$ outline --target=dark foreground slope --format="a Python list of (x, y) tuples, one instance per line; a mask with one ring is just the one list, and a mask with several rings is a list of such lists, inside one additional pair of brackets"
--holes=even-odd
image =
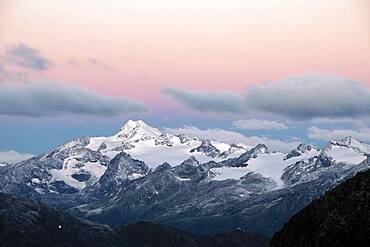
[(276, 233), (271, 241), (271, 246), (276, 247), (282, 246), (287, 247), (292, 246), (296, 247), (303, 246), (354, 246), (358, 247), (365, 246), (369, 246), (370, 242), (370, 169), (365, 172), (359, 173), (354, 177), (345, 182), (326, 194), (321, 198), (314, 201), (293, 217), (289, 221), (280, 232)]
[(0, 193), (0, 247), (27, 246), (27, 247), (38, 246), (54, 246), (58, 247), (63, 246), (73, 247), (87, 246), (91, 247), (104, 246), (114, 247), (119, 246), (141, 246), (145, 247), (164, 246), (242, 246), (258, 247), (267, 246), (268, 240), (261, 236), (252, 234), (242, 231), (235, 231), (226, 234), (202, 236), (198, 236), (171, 228), (161, 226), (146, 222), (131, 224), (115, 230), (108, 227), (77, 219), (57, 209), (48, 207), (30, 200), (16, 198), (12, 196)]
[(176, 228), (165, 227), (155, 224), (147, 222), (139, 222), (141, 223), (129, 224), (117, 231), (117, 235), (129, 242), (133, 246), (151, 247), (152, 246), (160, 247), (165, 246), (187, 246), (192, 247), (192, 246), (227, 247), (232, 246), (239, 247), (246, 246), (251, 247), (268, 246), (268, 239), (259, 235), (249, 233), (240, 230), (236, 230), (229, 233), (223, 234), (199, 236), (175, 229)]
[(12, 196), (4, 194), (0, 194), (0, 246), (72, 246), (70, 247), (79, 246), (120, 246), (119, 241), (115, 236), (114, 232), (108, 228), (100, 225), (96, 225), (83, 221), (77, 219), (61, 211), (43, 205), (30, 200), (16, 198)]

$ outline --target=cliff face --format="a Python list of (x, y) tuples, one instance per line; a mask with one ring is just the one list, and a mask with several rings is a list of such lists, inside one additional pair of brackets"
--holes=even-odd
[(322, 197), (314, 201), (290, 219), (283, 229), (275, 234), (270, 243), (270, 246), (275, 247), (283, 246), (286, 247), (293, 246), (297, 247), (302, 246), (358, 246), (369, 246), (370, 240), (370, 170), (359, 173), (354, 177), (348, 180), (334, 189), (328, 192)]

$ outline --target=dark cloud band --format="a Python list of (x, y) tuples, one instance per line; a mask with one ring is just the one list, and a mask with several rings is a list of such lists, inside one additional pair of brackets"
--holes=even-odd
[(251, 113), (259, 112), (268, 113), (295, 119), (310, 119), (327, 117), (332, 118), (351, 117), (370, 116), (370, 88), (359, 82), (342, 77), (337, 76), (316, 74), (317, 75), (291, 76), (283, 80), (266, 82), (261, 84), (249, 86), (244, 98), (235, 93), (219, 91), (221, 92), (186, 90), (179, 88), (166, 88), (161, 91), (172, 97), (179, 102), (194, 110), (202, 112), (211, 112), (220, 113), (224, 112), (237, 113), (244, 115)]
[(0, 83), (0, 114), (5, 115), (40, 116), (52, 116), (67, 115), (71, 114), (80, 115), (115, 116), (132, 113), (139, 113), (147, 111), (147, 107), (143, 104), (139, 102), (121, 97), (105, 96), (91, 90), (76, 86), (64, 84), (59, 82), (45, 81), (34, 81), (25, 83)]

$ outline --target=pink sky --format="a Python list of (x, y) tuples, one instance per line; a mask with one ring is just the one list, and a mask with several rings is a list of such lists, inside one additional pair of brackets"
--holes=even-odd
[[(134, 97), (155, 105), (160, 105), (167, 101), (166, 97), (160, 94), (160, 88), (167, 86), (177, 86), (192, 89), (222, 89), (241, 91), (249, 84), (257, 83), (267, 80), (281, 79), (292, 74), (302, 74), (316, 72), (339, 75), (362, 81), (370, 86), (370, 6), (367, 0), (245, 0), (225, 1), (210, 0), (164, 1), (140, 0), (136, 1), (58, 0), (38, 1), (3, 0), (0, 4), (0, 40), (2, 47), (22, 42), (41, 51), (41, 53), (54, 62), (53, 68), (41, 73), (34, 74), (32, 78), (43, 78), (76, 83), (106, 94)], [(98, 64), (90, 64), (88, 59), (97, 59)]]

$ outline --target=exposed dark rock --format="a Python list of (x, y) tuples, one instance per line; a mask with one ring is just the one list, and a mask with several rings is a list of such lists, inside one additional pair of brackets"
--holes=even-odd
[(82, 182), (88, 181), (91, 177), (91, 174), (89, 173), (74, 173), (76, 174), (72, 174), (71, 177), (72, 177), (77, 180), (77, 181)]
[(247, 162), (251, 159), (256, 158), (258, 153), (268, 153), (268, 148), (263, 144), (258, 144), (258, 145), (236, 158), (230, 158), (222, 162), (222, 164), (229, 166), (236, 167), (242, 167), (247, 166)]
[(369, 246), (370, 240), (370, 170), (359, 173), (355, 176), (327, 193), (319, 199), (315, 200), (290, 219), (283, 229), (274, 235), (270, 246), (277, 247), (300, 247), (313, 246), (311, 247), (328, 246), (351, 246), (362, 247)]
[(205, 154), (210, 157), (214, 158), (220, 155), (220, 150), (215, 147), (211, 142), (210, 140), (203, 140), (201, 144), (197, 147), (191, 150), (190, 152), (201, 152)]

